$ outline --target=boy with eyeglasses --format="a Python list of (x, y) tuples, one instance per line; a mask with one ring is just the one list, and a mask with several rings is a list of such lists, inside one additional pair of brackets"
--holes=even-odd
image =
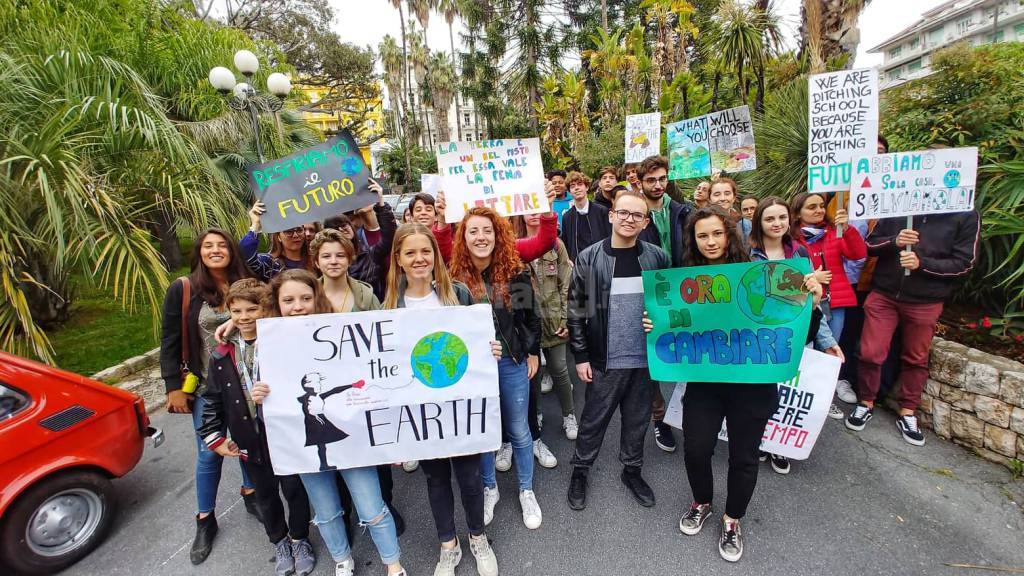
[(654, 492), (642, 477), (643, 447), (651, 412), (653, 387), (647, 368), (646, 340), (642, 324), (644, 307), (641, 271), (669, 268), (670, 261), (666, 253), (655, 245), (639, 240), (640, 234), (649, 224), (647, 203), (643, 197), (630, 191), (622, 191), (615, 199), (608, 217), (612, 227), (612, 235), (580, 252), (573, 270), (569, 291), (568, 327), (578, 378), (587, 385), (572, 464), (573, 469), (568, 492), (568, 503), (575, 511), (585, 508), (589, 470), (597, 457), (609, 422), (617, 409), (621, 418), (620, 459), (624, 466), (621, 479), (642, 506), (651, 507), (655, 502)]

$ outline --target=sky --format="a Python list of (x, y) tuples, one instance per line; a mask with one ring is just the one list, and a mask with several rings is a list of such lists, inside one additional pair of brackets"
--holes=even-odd
[[(376, 51), (379, 44), (387, 33), (399, 39), (401, 34), (399, 14), (389, 0), (330, 0), (336, 12), (334, 28), (343, 40), (362, 46), (369, 45)], [(882, 54), (867, 54), (867, 50), (914, 23), (918, 20), (923, 12), (940, 4), (945, 0), (875, 0), (868, 4), (860, 19), (861, 40), (855, 63), (856, 67), (868, 67), (882, 63)], [(776, 0), (777, 6), (790, 47), (797, 48), (798, 42), (801, 0)], [(451, 51), (447, 24), (437, 12), (431, 14), (428, 29), (428, 45), (435, 50)], [(455, 24), (455, 41), (458, 49), (461, 23), (457, 20)]]

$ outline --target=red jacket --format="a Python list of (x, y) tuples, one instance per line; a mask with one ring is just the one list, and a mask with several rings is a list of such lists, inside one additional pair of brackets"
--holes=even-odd
[[(558, 221), (556, 213), (546, 213), (541, 216), (540, 226), (537, 235), (516, 240), (516, 248), (523, 263), (528, 263), (539, 258), (554, 247), (558, 238)], [(437, 241), (442, 258), (446, 263), (450, 261), (453, 243), (453, 235), (457, 225), (445, 225), (441, 227), (434, 227), (432, 231)]]
[(857, 304), (856, 295), (846, 275), (842, 259), (853, 260), (864, 259), (867, 255), (867, 247), (859, 232), (853, 226), (846, 226), (842, 238), (836, 237), (836, 231), (833, 226), (829, 226), (825, 235), (818, 241), (808, 244), (801, 234), (797, 234), (797, 241), (807, 248), (812, 264), (815, 269), (820, 267), (832, 273), (832, 280), (828, 287), (830, 295), (829, 305), (833, 308), (853, 307)]

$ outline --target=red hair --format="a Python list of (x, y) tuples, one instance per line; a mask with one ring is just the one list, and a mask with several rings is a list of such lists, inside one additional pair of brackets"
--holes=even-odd
[(457, 228), (449, 268), (453, 278), (466, 284), (477, 301), (487, 296), (487, 290), (480, 273), (474, 265), (465, 240), (465, 233), (468, 221), (472, 216), (484, 217), (491, 221), (495, 235), (495, 245), (490, 266), (489, 267), (494, 298), (500, 295), (506, 306), (510, 305), (509, 285), (514, 277), (524, 269), (515, 244), (516, 240), (511, 226), (507, 220), (499, 215), (491, 208), (475, 207), (468, 210)]

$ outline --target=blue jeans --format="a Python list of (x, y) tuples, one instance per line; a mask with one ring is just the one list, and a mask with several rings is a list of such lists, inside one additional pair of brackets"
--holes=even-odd
[(333, 559), (338, 563), (351, 557), (351, 551), (346, 533), (339, 491), (336, 482), (336, 474), (340, 473), (351, 495), (361, 526), (368, 527), (372, 538), (383, 563), (387, 565), (400, 562), (400, 550), (394, 520), (381, 495), (380, 483), (376, 467), (369, 467), (301, 474), (300, 477), (314, 511), (314, 521)]
[(833, 334), (833, 336), (838, 343), (842, 334), (845, 322), (846, 308), (831, 308), (831, 316), (827, 323)]
[[(199, 436), (195, 434), (198, 449), (197, 453), (195, 479), (198, 507), (198, 513), (209, 513), (214, 512), (222, 467), (223, 457), (210, 450)], [(197, 395), (193, 404), (192, 413), (194, 429), (199, 427), (204, 402), (201, 395)], [(254, 485), (239, 460), (242, 476), (242, 487), (246, 489), (253, 489)]]
[[(513, 454), (520, 490), (532, 490), (533, 470), (534, 466), (532, 438), (528, 422), (530, 382), (528, 378), (527, 362), (517, 363), (510, 358), (503, 358), (498, 362), (500, 403), (502, 420), (504, 429), (513, 449)], [(481, 473), (484, 486), (490, 488), (496, 488), (495, 452), (481, 454)]]

